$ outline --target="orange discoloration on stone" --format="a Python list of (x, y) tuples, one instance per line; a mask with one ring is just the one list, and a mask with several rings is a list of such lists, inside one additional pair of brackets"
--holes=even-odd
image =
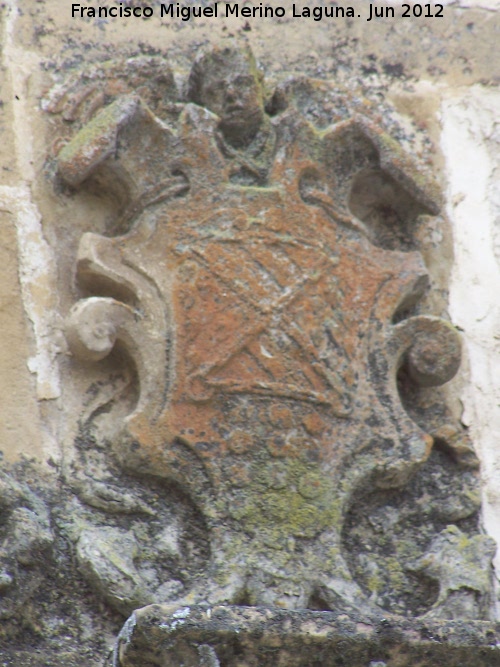
[(314, 436), (320, 434), (326, 428), (326, 424), (320, 416), (316, 413), (311, 413), (304, 416), (302, 422), (306, 430), (309, 434)]
[[(273, 604), (295, 605), (275, 572), (284, 558), (300, 591), (336, 577), (350, 578), (340, 556), (321, 557), (321, 535), (333, 553), (338, 550), (344, 514), (353, 489), (368, 479), (382, 486), (399, 486), (428, 455), (432, 440), (408, 417), (399, 400), (395, 377), (409, 346), (409, 331), (440, 330), (440, 325), (414, 317), (406, 331), (391, 321), (402, 301), (425, 280), (426, 271), (419, 253), (385, 249), (372, 243), (363, 222), (354, 217), (348, 207), (349, 188), (355, 175), (368, 163), (388, 159), (367, 128), (358, 122), (344, 122), (321, 134), (292, 110), (265, 121), (265, 134), (251, 139), (274, 144), (271, 159), (262, 162), (219, 128), (217, 117), (194, 105), (185, 105), (175, 134), (136, 102), (130, 105), (128, 123), (140, 132), (123, 130), (114, 152), (100, 167), (130, 183), (134, 227), (124, 236), (107, 240), (104, 253), (96, 239), (89, 239), (78, 264), (89, 282), (114, 285), (116, 293), (132, 294), (142, 334), (130, 327), (117, 334), (135, 359), (142, 396), (115, 446), (124, 468), (175, 480), (194, 499), (210, 524), (219, 565), (246, 569), (258, 601), (271, 594)], [(83, 154), (101, 153), (111, 131), (107, 123), (105, 137), (96, 137), (90, 151), (82, 138), (63, 150), (62, 172), (74, 182)], [(301, 546), (321, 570), (304, 574), (305, 555), (296, 556), (293, 538), (307, 540)], [(433, 370), (416, 359), (413, 366), (431, 383)], [(257, 553), (267, 575), (251, 564)], [(430, 342), (422, 347), (429, 358), (435, 351)], [(214, 602), (218, 594), (199, 592)], [(154, 371), (158, 387), (147, 380)], [(217, 529), (221, 522), (228, 528), (224, 535)], [(458, 355), (450, 341), (449, 357)]]

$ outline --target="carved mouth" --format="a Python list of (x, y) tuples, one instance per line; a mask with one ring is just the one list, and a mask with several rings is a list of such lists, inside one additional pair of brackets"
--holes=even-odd
[(239, 104), (231, 104), (233, 105), (228, 105), (225, 109), (225, 113), (228, 114), (240, 113), (240, 112), (244, 111), (244, 109), (243, 105)]

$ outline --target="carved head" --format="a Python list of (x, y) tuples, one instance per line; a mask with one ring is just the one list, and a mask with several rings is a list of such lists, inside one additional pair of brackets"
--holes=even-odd
[(221, 118), (220, 128), (230, 143), (237, 144), (244, 144), (253, 138), (261, 126), (265, 114), (261, 79), (252, 53), (249, 48), (241, 49), (231, 47), (219, 48), (215, 47), (197, 58), (190, 73), (188, 85), (188, 96), (191, 101), (205, 107)]

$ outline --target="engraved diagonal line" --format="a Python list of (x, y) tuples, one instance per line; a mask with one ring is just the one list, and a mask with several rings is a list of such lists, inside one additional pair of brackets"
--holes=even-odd
[(318, 275), (311, 277), (306, 275), (303, 279), (294, 284), (288, 293), (282, 295), (274, 301), (273, 305), (263, 307), (249, 300), (247, 293), (241, 291), (236, 284), (231, 283), (222, 276), (216, 272), (198, 249), (195, 248), (191, 250), (201, 260), (206, 270), (223, 283), (227, 289), (236, 294), (248, 305), (257, 311), (264, 319), (251, 326), (244, 336), (236, 341), (234, 345), (226, 347), (225, 353), (211, 363), (204, 367), (202, 371), (193, 375), (199, 377), (206, 377), (207, 374), (216, 368), (222, 367), (228, 360), (247, 346), (250, 341), (263, 331), (270, 325), (272, 317), (278, 312), (282, 312), (296, 298), (307, 284), (318, 281)]
[(296, 342), (309, 358), (310, 365), (314, 372), (322, 377), (325, 382), (337, 393), (340, 398), (345, 397), (346, 389), (335, 375), (330, 372), (318, 355), (314, 346), (305, 334), (299, 328), (295, 322), (289, 318), (288, 314), (284, 312), (282, 320), (288, 325), (287, 332)]
[(262, 315), (267, 316), (281, 310), (290, 304), (307, 283), (315, 282), (321, 277), (317, 274), (313, 276), (306, 275), (300, 280), (296, 282), (289, 288), (270, 305), (262, 306), (249, 298), (250, 294), (242, 290), (239, 286), (237, 282), (230, 282), (222, 275), (214, 270), (213, 266), (207, 261), (203, 253), (195, 248), (191, 250), (203, 262), (204, 268), (228, 288), (232, 292), (237, 294), (244, 302), (252, 307)]
[[(345, 395), (348, 390), (343, 384), (341, 380), (331, 371), (323, 360), (319, 357), (316, 349), (308, 337), (306, 337), (294, 321), (290, 319), (289, 315), (285, 312), (282, 317), (282, 321), (287, 324), (287, 332), (305, 352), (309, 356), (311, 368), (337, 393), (340, 399)], [(330, 341), (339, 351), (347, 356), (344, 350), (335, 339), (331, 331), (327, 330), (327, 334)], [(344, 331), (348, 328), (342, 316), (336, 320), (340, 325)], [(323, 266), (322, 274), (331, 268)], [(284, 254), (288, 257), (288, 253), (283, 249)]]
[(271, 369), (270, 369), (264, 364), (262, 359), (258, 355), (253, 352), (251, 347), (249, 345), (246, 349), (246, 353), (257, 367), (260, 371), (270, 378), (270, 381), (275, 381), (275, 376)]
[[(276, 277), (271, 272), (261, 261), (252, 256), (251, 252), (247, 244), (243, 244), (242, 249), (254, 264), (261, 272), (265, 276), (274, 283), (274, 284), (278, 289), (282, 290), (284, 286), (280, 283)], [(261, 246), (266, 244), (252, 244), (255, 246)]]

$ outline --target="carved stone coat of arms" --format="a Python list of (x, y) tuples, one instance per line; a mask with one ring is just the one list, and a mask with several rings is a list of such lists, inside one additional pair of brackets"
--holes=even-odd
[[(70, 189), (93, 188), (115, 196), (117, 203), (116, 235), (83, 234), (78, 251), (75, 277), (86, 294), (70, 311), (66, 328), (70, 351), (82, 363), (100, 363), (114, 348), (133, 369), (137, 390), (135, 404), (117, 425), (107, 453), (124, 479), (142, 480), (149, 491), (124, 505), (118, 479), (103, 478), (110, 495), (100, 505), (107, 517), (114, 498), (128, 520), (75, 532), (80, 566), (103, 596), (124, 614), (144, 604), (235, 604), (296, 609), (385, 608), (402, 614), (452, 614), (455, 607), (471, 619), (487, 615), (491, 540), (478, 534), (474, 518), (478, 505), (474, 456), (435, 388), (453, 378), (460, 364), (460, 337), (448, 321), (420, 311), (419, 302), (429, 288), (428, 272), (412, 235), (420, 217), (438, 214), (436, 187), (376, 124), (353, 111), (326, 123), (313, 104), (326, 94), (319, 83), (308, 79), (288, 81), (268, 100), (251, 52), (215, 48), (199, 56), (168, 116), (153, 112), (139, 91), (127, 91), (95, 114), (57, 155), (57, 179)], [(480, 572), (455, 565), (481, 561)], [(89, 438), (84, 447), (91, 450), (97, 439)], [(175, 503), (189, 508), (176, 514)]]

